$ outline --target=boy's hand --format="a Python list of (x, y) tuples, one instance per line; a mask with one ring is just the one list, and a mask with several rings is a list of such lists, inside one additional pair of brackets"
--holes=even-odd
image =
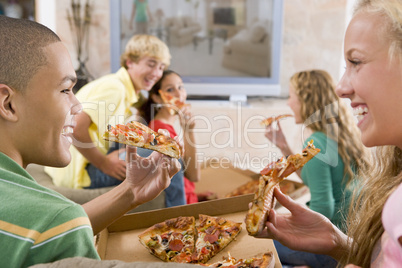
[(126, 173), (126, 183), (129, 183), (134, 196), (133, 205), (137, 206), (153, 199), (159, 195), (163, 190), (169, 186), (171, 177), (179, 171), (181, 167), (177, 159), (161, 154), (157, 152), (153, 152), (149, 157), (143, 158), (137, 155), (137, 148), (135, 147), (127, 146), (126, 153), (127, 170)]

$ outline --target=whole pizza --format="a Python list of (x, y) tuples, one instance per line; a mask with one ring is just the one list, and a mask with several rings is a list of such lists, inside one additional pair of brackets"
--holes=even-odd
[(234, 240), (241, 230), (241, 224), (221, 217), (215, 217), (201, 214), (199, 217), (199, 225), (196, 226), (194, 217), (180, 217), (169, 219), (151, 226), (139, 235), (140, 242), (144, 247), (148, 249), (150, 253), (162, 260), (167, 262), (190, 263), (206, 263), (214, 256)]

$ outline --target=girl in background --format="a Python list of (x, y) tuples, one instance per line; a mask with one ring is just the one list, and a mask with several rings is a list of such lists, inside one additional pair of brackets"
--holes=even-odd
[[(174, 128), (175, 121), (178, 119), (183, 130), (184, 152), (182, 164), (183, 169), (174, 176), (183, 177), (179, 179), (183, 183), (177, 182), (172, 185), (165, 191), (167, 200), (174, 197), (178, 192), (184, 191), (186, 203), (189, 204), (198, 202), (198, 198), (195, 192), (195, 182), (200, 181), (200, 166), (196, 159), (196, 146), (193, 129), (195, 125), (194, 120), (191, 120), (191, 112), (189, 104), (180, 109), (164, 102), (161, 97), (159, 91), (177, 98), (184, 103), (187, 97), (187, 93), (183, 85), (183, 82), (180, 76), (172, 70), (165, 70), (161, 78), (153, 87), (149, 92), (148, 100), (141, 109), (143, 118), (145, 119), (151, 129), (157, 131), (160, 129), (167, 129), (173, 139), (178, 134)], [(176, 188), (175, 193), (169, 193), (170, 187)], [(172, 182), (177, 179), (173, 177)], [(176, 113), (171, 113), (172, 109)]]
[(336, 89), (338, 96), (351, 99), (351, 105), (357, 118), (363, 144), (368, 147), (375, 147), (375, 164), (364, 172), (362, 186), (357, 198), (352, 200), (350, 213), (348, 219), (348, 235), (344, 234), (323, 216), (298, 204), (276, 190), (273, 194), (281, 204), (288, 209), (290, 213), (280, 215), (271, 209), (266, 225), (267, 227), (259, 236), (278, 240), (283, 244), (293, 249), (329, 255), (338, 260), (342, 266), (347, 268), (358, 267), (402, 267), (402, 213), (400, 207), (402, 200), (402, 125), (401, 117), (402, 111), (402, 41), (402, 0), (358, 0), (354, 14), (345, 33), (344, 48), (344, 55), (346, 63), (346, 70)]
[(150, 11), (149, 6), (148, 0), (133, 0), (133, 7), (130, 18), (129, 23), (129, 29), (132, 30), (133, 28), (133, 21), (135, 21), (135, 34), (149, 34), (149, 24), (151, 20), (152, 22), (152, 16)]

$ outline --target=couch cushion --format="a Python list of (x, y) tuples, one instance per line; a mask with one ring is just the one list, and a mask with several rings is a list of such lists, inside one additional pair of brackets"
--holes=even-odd
[(258, 43), (263, 42), (264, 39), (267, 33), (266, 30), (266, 28), (262, 25), (258, 23), (256, 23), (252, 25), (252, 26), (249, 33), (250, 35), (250, 41), (253, 43)]
[(269, 41), (268, 43), (264, 38), (264, 42), (256, 43), (251, 42), (250, 38), (250, 34), (247, 29), (243, 29), (230, 39), (228, 46), (230, 46), (231, 53), (234, 54), (240, 53), (243, 54), (256, 56), (260, 57), (265, 58), (268, 56), (270, 49)]
[(81, 257), (72, 257), (45, 264), (39, 264), (29, 267), (32, 268), (72, 268), (70, 267), (79, 268), (133, 268), (193, 268), (194, 264), (175, 263), (153, 262), (127, 262), (116, 260), (97, 260)]
[(176, 17), (174, 18), (173, 19), (173, 26), (179, 29), (184, 27), (184, 23), (181, 17)]
[(172, 27), (174, 24), (174, 18), (166, 18), (165, 21), (165, 27)]
[[(58, 192), (73, 201), (79, 204), (83, 204), (113, 189), (113, 187), (107, 187), (95, 189), (75, 189), (57, 186), (53, 184), (52, 178), (48, 174), (44, 172), (44, 167), (39, 165), (34, 164), (30, 164), (26, 169), (35, 180), (40, 184), (57, 192)], [(165, 204), (165, 192), (162, 192), (159, 196), (152, 200), (137, 207), (129, 212), (130, 213), (157, 209), (166, 207)]]
[(184, 27), (188, 27), (192, 25), (193, 23), (193, 21), (191, 17), (187, 16), (183, 16), (182, 19), (183, 25)]
[(52, 179), (48, 174), (44, 172), (44, 167), (39, 165), (31, 164), (26, 169), (36, 181), (40, 184), (57, 192), (58, 192), (73, 201), (79, 204), (83, 204), (95, 198), (96, 197), (105, 193), (112, 189), (114, 187), (107, 187), (96, 189), (75, 189), (64, 187), (54, 185)]

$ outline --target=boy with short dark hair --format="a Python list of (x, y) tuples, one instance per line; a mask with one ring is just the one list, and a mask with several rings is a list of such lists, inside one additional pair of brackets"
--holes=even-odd
[[(127, 163), (126, 180), (109, 192), (81, 206), (59, 194), (38, 184), (23, 168), (32, 163), (57, 167), (67, 166), (71, 159), (69, 150), (75, 125), (74, 116), (78, 114), (82, 108), (72, 91), (77, 78), (68, 52), (57, 35), (44, 26), (32, 21), (16, 19), (0, 16), (0, 204), (0, 250), (1, 254), (0, 267), (25, 267), (38, 263), (46, 263), (70, 257), (80, 256), (99, 259), (93, 243), (93, 236), (128, 211), (154, 198), (169, 185), (170, 179), (179, 169), (177, 160), (155, 152), (147, 159), (140, 159), (136, 153), (136, 148), (127, 147)], [(149, 165), (141, 167), (135, 161), (149, 161)]]

